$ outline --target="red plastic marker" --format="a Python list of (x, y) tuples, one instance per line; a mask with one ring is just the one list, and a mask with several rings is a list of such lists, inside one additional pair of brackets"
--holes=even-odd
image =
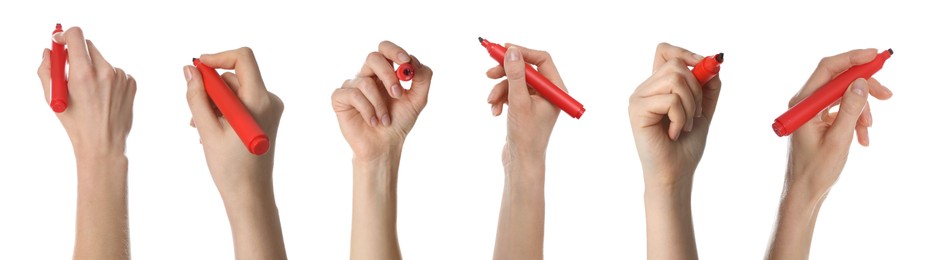
[(816, 90), (809, 96), (798, 103), (776, 119), (772, 126), (775, 133), (779, 136), (784, 136), (789, 135), (843, 96), (844, 93), (854, 80), (861, 78), (868, 79), (872, 77), (876, 72), (880, 70), (885, 62), (893, 53), (891, 48), (877, 55), (875, 59), (868, 63), (852, 67), (837, 76), (827, 83)]
[(241, 101), (220, 76), (215, 69), (204, 64), (199, 59), (194, 58), (193, 63), (201, 73), (205, 90), (210, 98), (251, 153), (257, 155), (263, 155), (269, 148), (269, 140), (266, 134), (257, 123)]
[[(51, 70), (50, 106), (54, 112), (59, 113), (64, 112), (68, 106), (68, 84), (65, 73), (65, 67), (67, 59), (67, 53), (64, 45), (57, 43), (52, 39), (52, 46), (50, 54)], [(60, 22), (56, 27), (52, 34), (63, 32)]]
[[(556, 106), (571, 116), (578, 119), (581, 117), (586, 110), (581, 103), (580, 103), (534, 69), (531, 65), (527, 63), (525, 73), (527, 83), (539, 93), (543, 97)], [(485, 47), (492, 58), (499, 62), (502, 66), (504, 63), (504, 56), (506, 52), (506, 48), (498, 44), (490, 42), (480, 37), (478, 38), (484, 48)]]
[(703, 59), (692, 68), (692, 72), (693, 74), (699, 82), (701, 86), (705, 85), (709, 81), (715, 77), (716, 77), (720, 70), (720, 66), (723, 62), (724, 53), (720, 53), (711, 57), (706, 57)]
[(411, 63), (406, 63), (404, 64), (400, 64), (397, 69), (396, 72), (397, 77), (402, 81), (408, 81), (410, 80), (414, 77), (415, 73), (413, 69), (413, 67)]

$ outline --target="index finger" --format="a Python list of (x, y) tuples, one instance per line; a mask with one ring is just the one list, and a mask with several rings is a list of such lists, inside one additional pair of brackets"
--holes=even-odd
[(392, 61), (397, 64), (410, 63), (411, 59), (408, 53), (404, 49), (393, 43), (389, 41), (382, 41), (378, 47), (378, 52), (382, 53), (388, 60)]
[(654, 60), (653, 65), (653, 73), (662, 65), (668, 61), (672, 59), (678, 59), (683, 60), (685, 64), (689, 66), (693, 66), (697, 64), (703, 57), (690, 51), (686, 49), (663, 42), (656, 47), (656, 51)]
[(235, 70), (237, 78), (241, 84), (242, 88), (240, 91), (247, 92), (256, 91), (267, 92), (260, 72), (254, 52), (248, 47), (244, 47), (234, 50), (226, 51), (214, 54), (204, 54), (200, 56), (201, 62), (209, 66), (214, 68), (231, 69)]
[(90, 55), (87, 49), (83, 32), (80, 27), (72, 27), (62, 33), (57, 33), (53, 35), (53, 40), (58, 43), (66, 45), (68, 48), (68, 62), (70, 65), (70, 70), (74, 70), (78, 71), (83, 70), (90, 69), (93, 63), (90, 57)]
[(535, 65), (538, 69), (539, 72), (558, 86), (563, 88), (563, 82), (550, 54), (546, 51), (531, 49), (514, 44), (506, 43), (506, 48), (514, 47), (520, 52), (525, 62)]

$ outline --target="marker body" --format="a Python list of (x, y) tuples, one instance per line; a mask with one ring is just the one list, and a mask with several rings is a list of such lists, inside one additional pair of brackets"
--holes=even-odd
[[(64, 112), (68, 106), (68, 84), (65, 73), (65, 69), (67, 58), (66, 50), (64, 45), (57, 43), (53, 40), (50, 54), (51, 76), (51, 83), (49, 104), (53, 111), (57, 113)], [(61, 25), (57, 24), (53, 34), (63, 32)]]
[[(529, 64), (525, 64), (525, 74), (528, 85), (537, 91), (540, 95), (572, 117), (579, 119), (586, 110), (583, 105), (542, 75)], [(491, 57), (497, 61), (502, 65), (504, 64), (504, 56), (506, 52), (506, 48), (498, 44), (489, 42), (485, 38), (480, 42), (487, 50)]]
[(723, 54), (721, 53), (716, 55), (704, 58), (691, 69), (693, 74), (699, 82), (701, 86), (705, 85), (709, 81), (718, 75), (720, 70), (720, 66), (723, 61)]
[(263, 155), (269, 148), (269, 140), (267, 136), (254, 119), (250, 113), (241, 101), (222, 79), (215, 69), (206, 65), (201, 63), (199, 59), (194, 59), (193, 63), (202, 75), (204, 86), (206, 92), (223, 116), (251, 153), (257, 155)]
[(821, 112), (827, 107), (842, 97), (844, 93), (853, 81), (859, 78), (869, 79), (880, 69), (893, 52), (892, 49), (879, 53), (874, 60), (868, 63), (852, 67), (840, 74), (830, 81), (815, 91), (809, 96), (798, 103), (776, 119), (772, 126), (775, 133), (779, 136), (785, 136), (790, 134)]
[(415, 74), (412, 64), (408, 63), (404, 63), (399, 65), (396, 71), (396, 74), (399, 80), (403, 81), (407, 81), (412, 80)]

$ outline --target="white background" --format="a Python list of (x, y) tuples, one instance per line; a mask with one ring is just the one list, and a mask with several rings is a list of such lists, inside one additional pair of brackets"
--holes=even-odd
[(351, 151), (341, 136), (329, 100), (332, 90), (357, 72), (367, 54), (386, 38), (400, 45), (435, 70), (430, 101), (406, 142), (400, 171), (398, 228), (403, 255), (409, 259), (488, 259), (492, 254), (503, 179), (500, 155), (505, 133), (505, 118), (493, 118), (485, 99), (495, 81), (484, 78), (484, 71), (494, 63), (476, 41), (476, 36), (550, 51), (572, 95), (586, 106), (588, 112), (579, 121), (562, 114), (548, 148), (545, 254), (550, 259), (641, 259), (645, 257), (645, 226), (642, 177), (627, 117), (627, 97), (650, 74), (655, 45), (663, 40), (705, 55), (726, 52), (722, 75), (724, 85), (720, 104), (694, 185), (693, 212), (699, 253), (706, 259), (749, 259), (762, 257), (774, 223), (786, 161), (788, 138), (777, 138), (769, 127), (822, 58), (856, 48), (894, 48), (896, 53), (876, 76), (896, 94), (890, 101), (871, 103), (874, 119), (870, 148), (853, 145), (845, 170), (820, 212), (810, 256), (817, 259), (894, 259), (924, 256), (929, 223), (926, 159), (925, 114), (927, 45), (925, 9), (889, 1), (773, 3), (733, 1), (729, 3), (641, 1), (634, 3), (567, 1), (545, 4), (532, 1), (383, 1), (371, 4), (351, 1), (309, 1), (295, 6), (264, 1), (204, 3), (197, 1), (114, 2), (89, 4), (76, 1), (14, 1), (0, 7), (0, 89), (0, 135), (4, 138), (0, 156), (0, 259), (70, 259), (73, 245), (76, 183), (73, 153), (65, 132), (45, 101), (35, 72), (55, 22), (82, 27), (111, 63), (126, 70), (138, 80), (134, 124), (129, 139), (129, 207), (132, 254), (135, 259), (228, 259), (233, 257), (231, 234), (220, 197), (208, 173), (196, 131), (190, 127), (182, 68), (196, 55), (249, 46), (255, 49), (267, 87), (287, 104), (277, 140), (275, 190), (290, 259), (346, 259), (349, 252), (351, 205)]

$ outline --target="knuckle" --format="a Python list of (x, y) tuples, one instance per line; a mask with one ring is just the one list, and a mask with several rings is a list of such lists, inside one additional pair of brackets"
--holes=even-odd
[(246, 58), (253, 60), (255, 59), (255, 54), (252, 48), (246, 46), (238, 49), (237, 51), (240, 56)]

